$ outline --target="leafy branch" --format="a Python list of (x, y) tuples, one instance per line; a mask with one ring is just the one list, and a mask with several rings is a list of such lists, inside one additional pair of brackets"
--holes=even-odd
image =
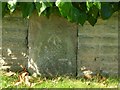
[(44, 2), (41, 0), (38, 2), (18, 2), (15, 0), (7, 2), (2, 2), (2, 13), (3, 17), (6, 13), (14, 13), (14, 11), (18, 9), (21, 10), (23, 17), (24, 18), (29, 18), (36, 9), (37, 12), (39, 17), (42, 14), (49, 17), (50, 14), (55, 12), (59, 14), (67, 19), (68, 19), (68, 21), (72, 22), (76, 22), (78, 24), (84, 25), (84, 24), (87, 20), (93, 27), (97, 21), (97, 20), (99, 17), (103, 19), (104, 20), (109, 19), (112, 15), (115, 12), (120, 10), (120, 6), (119, 2), (87, 2), (89, 1), (85, 2), (71, 2), (71, 0), (65, 0), (68, 2), (63, 2), (63, 0), (56, 0), (56, 2), (50, 2), (48, 1)]

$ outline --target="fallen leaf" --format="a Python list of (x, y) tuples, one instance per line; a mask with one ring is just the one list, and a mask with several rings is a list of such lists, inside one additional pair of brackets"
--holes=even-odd
[[(32, 87), (36, 85), (36, 83), (34, 83), (30, 82), (32, 78), (33, 77), (30, 77), (28, 72), (27, 71), (27, 70), (23, 65), (19, 64), (18, 65), (23, 69), (22, 74), (21, 72), (19, 76), (18, 77), (18, 81), (13, 85), (17, 86), (23, 83), (27, 86)], [(40, 81), (40, 83), (41, 83), (41, 82)]]
[(17, 73), (13, 72), (10, 71), (4, 74), (7, 76), (12, 76), (17, 75), (15, 74)]
[(18, 80), (15, 84), (15, 86), (19, 86), (18, 85), (25, 82), (27, 78), (25, 77), (29, 74), (27, 72), (23, 72), (18, 76)]

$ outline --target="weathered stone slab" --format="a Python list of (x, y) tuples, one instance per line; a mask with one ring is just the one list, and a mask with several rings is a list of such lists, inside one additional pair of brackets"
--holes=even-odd
[(91, 70), (95, 72), (99, 72), (101, 69), (104, 73), (105, 72), (109, 73), (109, 75), (118, 75), (118, 14), (115, 14), (115, 16), (110, 18), (109, 20), (105, 20), (105, 21), (101, 19), (98, 19), (98, 21), (94, 27), (93, 27), (89, 24), (88, 23), (83, 26), (84, 27), (80, 26), (78, 28), (79, 32), (78, 33), (79, 37), (78, 48), (79, 46), (78, 53), (78, 57), (77, 61), (78, 67), (78, 74), (79, 76), (81, 72), (80, 69), (83, 65), (84, 66)]
[(27, 54), (27, 32), (28, 28), (27, 21), (25, 20), (21, 17), (9, 16), (5, 16), (2, 20), (2, 62), (4, 59), (5, 65), (10, 66), (10, 70), (14, 71), (18, 71), (22, 68), (18, 65), (18, 63), (24, 65), (22, 66), (26, 66), (28, 61), (27, 62), (27, 57), (26, 59), (25, 54)]
[[(30, 58), (28, 64), (29, 62), (28, 69), (29, 67), (29, 72), (33, 73), (34, 72), (38, 73), (36, 74), (40, 74), (43, 76), (47, 76), (64, 75), (73, 75), (73, 77), (76, 73), (76, 58), (77, 34), (77, 28), (75, 24), (69, 22), (65, 19), (56, 15), (51, 15), (49, 19), (47, 17), (43, 16), (37, 17), (39, 16), (32, 16), (30, 19), (29, 27), (30, 25), (29, 32), (28, 40), (29, 42), (29, 54)], [(34, 67), (33, 68), (33, 69), (30, 68)]]

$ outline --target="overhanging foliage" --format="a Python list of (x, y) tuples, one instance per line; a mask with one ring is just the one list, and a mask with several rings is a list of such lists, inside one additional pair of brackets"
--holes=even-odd
[(42, 14), (49, 17), (50, 14), (55, 12), (56, 13), (57, 13), (62, 16), (68, 19), (69, 21), (78, 23), (79, 24), (84, 25), (85, 21), (88, 21), (93, 27), (97, 21), (97, 20), (100, 16), (103, 20), (105, 20), (111, 17), (113, 13), (120, 10), (120, 6), (119, 2), (87, 2), (89, 1), (85, 2), (71, 2), (71, 0), (66, 0), (69, 2), (62, 2), (65, 0), (56, 0), (56, 2), (44, 2), (40, 0), (39, 2), (16, 2), (16, 0), (12, 0), (14, 1), (4, 2), (2, 2), (2, 13), (3, 17), (6, 13), (15, 13), (13, 12), (17, 9), (21, 11), (22, 11), (23, 18), (25, 18), (30, 17), (33, 11), (36, 10), (39, 16)]

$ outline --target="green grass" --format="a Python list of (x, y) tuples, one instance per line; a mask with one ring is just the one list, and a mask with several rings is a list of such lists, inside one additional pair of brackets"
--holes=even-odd
[[(78, 79), (74, 78), (70, 78), (66, 76), (67, 77), (58, 77), (50, 79), (40, 78), (41, 77), (37, 78), (35, 78), (30, 82), (36, 83), (36, 85), (31, 88), (117, 88), (118, 82), (118, 78), (110, 78), (112, 77), (108, 78), (105, 82), (102, 82), (100, 83), (95, 80), (89, 81), (91, 80), (86, 80), (82, 78), (76, 78)], [(2, 72), (0, 75), (0, 83), (1, 81), (0, 86), (2, 88), (25, 88), (29, 87), (24, 84), (18, 86), (14, 86), (14, 84), (18, 79), (17, 75), (8, 77), (9, 76), (5, 76)], [(42, 81), (40, 84), (39, 81)]]

